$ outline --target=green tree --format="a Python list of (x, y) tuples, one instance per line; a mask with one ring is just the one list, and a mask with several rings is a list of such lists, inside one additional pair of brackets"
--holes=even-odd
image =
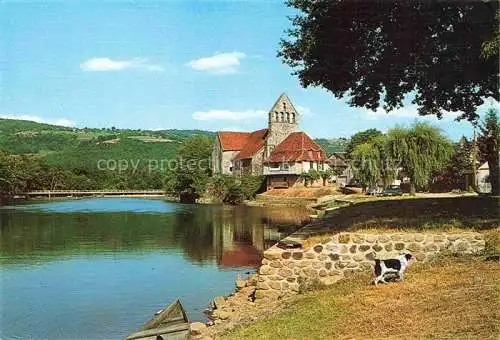
[(382, 136), (382, 132), (374, 128), (359, 132), (358, 132), (351, 137), (346, 147), (346, 153), (348, 158), (350, 159), (353, 151), (355, 147), (363, 143), (369, 142), (373, 140), (373, 139), (377, 137)]
[(179, 149), (173, 169), (169, 169), (165, 181), (165, 188), (167, 193), (178, 196), (183, 192), (188, 192), (199, 198), (205, 192), (206, 186), (211, 175), (211, 166), (210, 159), (213, 145), (213, 141), (210, 137), (202, 135), (195, 135), (186, 139)]
[(478, 137), (478, 143), (480, 158), (488, 162), (489, 170), (489, 180), (491, 184), (493, 195), (500, 195), (499, 178), (500, 174), (499, 167), (500, 148), (499, 150), (500, 140), (500, 127), (497, 112), (495, 109), (489, 109), (483, 123), (480, 127), (480, 134)]
[(347, 1), (337, 0), (287, 0), (288, 5), (300, 12), (291, 18), (292, 28), (287, 31), (287, 36), (282, 40), (278, 54), (294, 71), (303, 86), (322, 86), (338, 98), (350, 96), (349, 105), (376, 110), (382, 102), (384, 109), (389, 111), (401, 107), (406, 96), (415, 94), (413, 100), (422, 115), (432, 114), (441, 117), (443, 111), (463, 111), (462, 117), (473, 121), (477, 119), (476, 109), (488, 96), (500, 100), (498, 88), (499, 59), (497, 53), (488, 58), (483, 57), (483, 43), (489, 43), (493, 37), (498, 35), (498, 21), (496, 17), (499, 3), (495, 1), (438, 1), (418, 0), (414, 1), (398, 0), (373, 2), (368, 0)]
[(387, 134), (387, 143), (388, 153), (392, 159), (396, 161), (398, 165), (411, 180), (410, 193), (415, 194), (417, 188), (425, 188), (428, 184), (432, 173), (441, 169), (446, 165), (453, 151), (453, 146), (450, 140), (444, 135), (440, 129), (425, 122), (415, 122), (410, 128), (398, 127), (389, 130)]
[(384, 187), (388, 186), (394, 179), (396, 170), (394, 163), (388, 151), (387, 140), (385, 136), (381, 135), (371, 139), (370, 141), (357, 145), (352, 153), (352, 158), (355, 178), (366, 187), (374, 187), (380, 184)]

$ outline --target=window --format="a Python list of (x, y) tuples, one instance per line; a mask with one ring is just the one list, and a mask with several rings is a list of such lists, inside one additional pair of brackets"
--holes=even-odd
[(233, 171), (233, 167), (231, 167), (233, 166), (229, 167), (229, 171), (232, 172)]
[(284, 112), (281, 112), (281, 122), (285, 121), (284, 120)]
[(281, 169), (284, 170), (289, 170), (290, 166), (289, 163), (282, 163), (281, 165)]
[(287, 112), (286, 115), (286, 121), (289, 122), (290, 122), (290, 113)]

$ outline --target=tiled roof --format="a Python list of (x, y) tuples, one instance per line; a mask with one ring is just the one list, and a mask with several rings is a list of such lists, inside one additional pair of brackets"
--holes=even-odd
[(250, 133), (246, 132), (231, 132), (219, 131), (218, 135), (221, 145), (223, 151), (237, 151), (242, 150), (247, 142)]
[(347, 165), (346, 161), (342, 158), (335, 154), (328, 158), (327, 163), (334, 167), (347, 167)]
[(268, 129), (261, 129), (250, 133), (244, 146), (240, 152), (236, 155), (235, 160), (240, 160), (250, 158), (263, 147), (265, 143), (265, 139), (268, 131)]
[(277, 146), (266, 161), (267, 163), (276, 162), (305, 161), (318, 161), (323, 162), (327, 160), (325, 153), (319, 145), (315, 142), (304, 132), (293, 132), (278, 145)]

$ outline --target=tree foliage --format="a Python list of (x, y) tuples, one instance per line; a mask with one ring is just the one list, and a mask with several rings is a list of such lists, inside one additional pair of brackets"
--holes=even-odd
[(380, 135), (362, 143), (357, 145), (352, 152), (352, 164), (356, 180), (367, 187), (374, 187), (380, 185), (386, 187), (394, 180), (396, 171), (393, 159), (389, 156), (387, 141), (385, 135)]
[(487, 58), (482, 56), (485, 42), (496, 41), (498, 22), (495, 17), (498, 12), (498, 1), (435, 1), (419, 0), (415, 1), (399, 0), (374, 2), (367, 0), (350, 1), (334, 0), (288, 0), (287, 5), (301, 11), (291, 19), (292, 27), (282, 41), (278, 55), (292, 68), (303, 86), (321, 86), (332, 92), (335, 97), (350, 96), (349, 104), (375, 110), (383, 101), (383, 108), (389, 111), (402, 106), (406, 95), (415, 94), (413, 100), (422, 115), (432, 114), (441, 117), (443, 111), (463, 111), (462, 117), (472, 121), (477, 119), (476, 109), (488, 96), (500, 100), (498, 88), (499, 59), (497, 53)]
[(178, 196), (183, 192), (189, 192), (198, 197), (202, 196), (205, 191), (208, 182), (211, 175), (211, 165), (210, 160), (213, 144), (213, 139), (207, 136), (201, 135), (195, 135), (185, 140), (179, 149), (175, 163), (173, 163), (166, 176), (165, 181), (165, 189), (167, 193)]
[(377, 137), (382, 136), (382, 132), (376, 129), (372, 128), (367, 130), (358, 132), (353, 135), (350, 139), (346, 147), (346, 153), (348, 158), (351, 158), (352, 154), (352, 153), (356, 147), (357, 146), (363, 143), (369, 142), (373, 140), (373, 139)]
[(453, 150), (453, 146), (450, 140), (444, 135), (440, 129), (425, 122), (415, 122), (410, 128), (398, 127), (389, 130), (387, 134), (387, 146), (388, 154), (410, 179), (411, 183), (411, 192), (414, 193), (417, 188), (426, 188), (433, 172), (441, 169), (446, 165), (452, 154)]
[(493, 195), (500, 195), (500, 190), (499, 179), (500, 173), (499, 168), (500, 146), (500, 124), (497, 112), (495, 109), (490, 109), (487, 114), (480, 128), (480, 134), (478, 141), (479, 152), (482, 159), (488, 162), (489, 170), (489, 180), (491, 184)]

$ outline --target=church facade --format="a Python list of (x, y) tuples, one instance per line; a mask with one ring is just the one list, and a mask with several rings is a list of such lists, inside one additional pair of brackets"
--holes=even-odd
[(307, 172), (311, 169), (322, 170), (327, 168), (327, 158), (322, 148), (305, 133), (299, 130), (300, 116), (287, 95), (283, 93), (279, 97), (268, 113), (268, 128), (250, 132), (237, 132), (221, 131), (217, 132), (216, 139), (212, 155), (212, 169), (214, 174), (235, 175), (239, 176), (250, 175), (266, 175), (268, 188), (282, 188), (300, 186), (304, 184), (300, 177), (303, 172)]

